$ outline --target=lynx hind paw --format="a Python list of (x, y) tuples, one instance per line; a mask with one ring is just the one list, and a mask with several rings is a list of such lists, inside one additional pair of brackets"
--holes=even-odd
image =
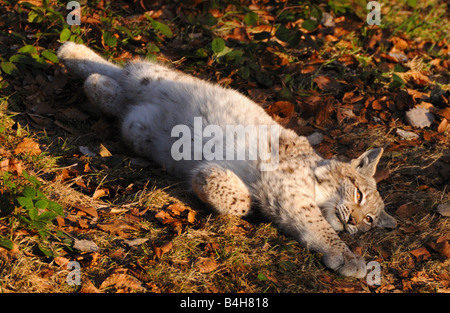
[(336, 271), (340, 275), (350, 277), (362, 278), (366, 276), (367, 271), (365, 262), (364, 258), (360, 256), (355, 254), (349, 250), (342, 253), (324, 254), (323, 261), (326, 266)]
[(66, 42), (58, 49), (57, 53), (57, 57), (62, 61), (70, 60), (74, 60), (79, 59), (77, 60), (88, 59), (99, 59), (100, 57), (96, 55), (93, 51), (84, 45), (73, 43), (75, 42)]

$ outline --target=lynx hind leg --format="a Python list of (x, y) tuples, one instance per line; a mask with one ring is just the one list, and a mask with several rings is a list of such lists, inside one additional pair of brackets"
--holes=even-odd
[(123, 111), (122, 106), (124, 103), (123, 91), (118, 82), (111, 78), (110, 77), (95, 73), (90, 75), (85, 81), (84, 86), (84, 90), (90, 102), (104, 113), (115, 116), (119, 116)]
[(97, 73), (111, 77), (118, 77), (122, 74), (122, 69), (116, 65), (109, 62), (101, 57), (86, 46), (72, 42), (65, 42), (59, 49), (57, 53), (58, 57), (69, 70), (84, 79), (88, 78), (88, 76), (94, 73)]
[(202, 201), (210, 205), (220, 214), (230, 214), (239, 216), (243, 216), (249, 213), (251, 206), (251, 199), (249, 191), (245, 185), (232, 171), (216, 167), (207, 167), (196, 171), (192, 179), (192, 186), (194, 191)]

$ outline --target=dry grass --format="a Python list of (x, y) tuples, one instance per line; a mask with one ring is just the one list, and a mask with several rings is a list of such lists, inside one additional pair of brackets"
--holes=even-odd
[[(30, 127), (30, 110), (24, 103), (28, 96), (38, 94), (39, 84), (30, 73), (28, 89), (22, 91), (22, 81), (7, 76), (19, 91), (2, 98), (2, 104), (8, 106), (0, 117), (2, 148), (11, 152), (26, 135), (39, 142), (43, 153), (32, 157), (25, 155), (16, 156), (30, 173), (40, 178), (43, 184), (42, 192), (65, 208), (64, 218), (54, 222), (52, 240), (60, 258), (46, 257), (38, 249), (39, 237), (14, 219), (0, 218), (0, 235), (8, 234), (17, 247), (13, 252), (0, 247), (0, 292), (306, 292), (448, 292), (450, 283), (450, 260), (428, 246), (439, 238), (450, 238), (450, 221), (436, 212), (437, 205), (450, 201), (447, 176), (449, 163), (448, 133), (443, 140), (407, 142), (400, 139), (395, 133), (396, 128), (408, 128), (392, 113), (391, 120), (378, 118), (379, 112), (368, 111), (367, 116), (377, 117), (380, 122), (348, 120), (333, 126), (332, 136), (323, 125), (314, 125), (328, 137), (317, 148), (324, 154), (349, 159), (372, 147), (385, 147), (385, 152), (379, 167), (389, 172), (378, 185), (388, 211), (398, 219), (399, 227), (393, 230), (376, 229), (353, 237), (345, 234), (341, 238), (368, 261), (375, 260), (381, 264), (381, 286), (369, 286), (364, 279), (341, 278), (322, 266), (319, 254), (307, 250), (290, 237), (280, 233), (274, 225), (258, 216), (243, 219), (212, 214), (197, 200), (185, 191), (184, 186), (155, 164), (144, 166), (133, 165), (133, 157), (119, 139), (117, 128), (112, 122), (92, 118), (55, 125), (59, 117), (34, 114), (33, 117), (52, 121), (49, 127)], [(212, 36), (196, 25), (177, 30), (179, 37), (167, 43), (160, 55), (191, 72), (197, 69), (203, 77), (221, 78), (235, 88), (253, 92), (252, 96), (262, 99), (283, 100), (273, 89), (285, 87), (287, 78), (274, 67), (272, 76), (284, 80), (271, 88), (261, 88), (253, 78), (247, 81), (232, 73), (225, 65), (189, 57), (188, 61), (173, 52), (192, 44), (196, 48), (204, 48), (193, 35)], [(38, 99), (59, 113), (70, 106), (86, 104), (86, 99), (80, 92), (81, 82), (75, 80), (47, 98)], [(188, 222), (185, 215), (172, 217), (178, 224), (165, 224), (156, 216), (174, 202), (197, 211), (195, 222)], [(81, 285), (69, 286), (65, 280), (69, 273), (63, 260), (80, 262), (81, 268)], [(420, 32), (412, 18), (401, 25), (395, 21), (396, 11), (387, 12), (385, 20), (394, 25), (396, 34), (411, 28), (411, 35)], [(85, 157), (79, 151), (79, 146), (87, 146), (95, 150), (101, 143), (113, 153), (111, 157)], [(313, 88), (311, 77), (292, 72), (292, 92), (295, 97), (298, 88)], [(95, 252), (84, 252), (63, 241), (73, 239), (93, 241), (100, 249)], [(422, 26), (427, 30), (442, 17), (442, 0), (439, 8), (429, 11), (430, 21)], [(359, 63), (355, 69), (355, 75), (373, 75), (378, 82), (377, 71)], [(307, 61), (311, 51), (293, 50), (298, 62), (285, 67), (298, 66)], [(333, 56), (344, 53), (331, 42), (321, 47)], [(359, 93), (365, 97), (378, 92), (360, 81)], [(323, 65), (329, 76), (340, 75), (343, 82), (347, 72)], [(371, 63), (374, 56), (365, 52), (362, 46), (352, 52)], [(403, 205), (415, 207), (415, 212), (399, 216), (395, 213)], [(449, 35), (434, 28), (427, 38), (443, 38)], [(94, 192), (105, 187), (110, 194), (94, 200)], [(410, 252), (425, 247), (429, 254), (418, 258)], [(105, 47), (105, 54), (117, 56), (124, 52)], [(80, 206), (96, 210), (97, 217), (79, 210)], [(130, 245), (126, 240), (147, 239), (140, 244)], [(418, 18), (403, 8), (399, 14)], [(248, 52), (245, 45), (235, 47), (236, 51)], [(128, 227), (104, 228), (115, 223)], [(353, 30), (348, 36), (363, 36)], [(36, 33), (39, 27), (26, 25)], [(103, 34), (97, 29), (96, 42)], [(118, 17), (124, 12), (114, 8)], [(51, 41), (52, 49), (59, 45)], [(63, 170), (72, 171), (66, 177)], [(56, 234), (56, 229), (68, 235)], [(311, 90), (301, 91), (308, 95)], [(6, 116), (14, 112), (13, 118)]]

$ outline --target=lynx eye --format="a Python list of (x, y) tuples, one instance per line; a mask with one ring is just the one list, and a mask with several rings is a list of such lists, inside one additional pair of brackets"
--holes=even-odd
[(370, 215), (366, 215), (364, 219), (364, 221), (370, 225), (373, 223), (373, 219)]
[(363, 199), (363, 195), (361, 191), (358, 189), (356, 189), (356, 195), (355, 195), (357, 203), (359, 204), (361, 203)]

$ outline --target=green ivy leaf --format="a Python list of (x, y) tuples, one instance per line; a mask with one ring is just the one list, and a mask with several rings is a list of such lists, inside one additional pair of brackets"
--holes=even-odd
[(32, 208), (28, 208), (28, 213), (31, 220), (33, 221), (37, 220), (38, 216), (38, 209), (34, 207), (30, 207)]
[(22, 173), (23, 174), (25, 178), (35, 186), (35, 188), (39, 188), (41, 185), (41, 184), (35, 176), (30, 176), (24, 169)]
[(60, 40), (61, 42), (65, 42), (65, 41), (69, 40), (69, 39), (71, 35), (71, 31), (67, 28), (66, 28), (62, 30), (60, 34)]
[(155, 29), (159, 30), (163, 35), (169, 38), (172, 38), (173, 34), (170, 28), (165, 24), (158, 22), (156, 22), (157, 27), (156, 25)]
[(391, 88), (397, 88), (404, 87), (405, 85), (405, 83), (402, 78), (394, 73), (392, 75), (392, 81), (389, 86)]
[(110, 47), (115, 47), (117, 44), (117, 38), (110, 32), (104, 31), (102, 35), (102, 37), (104, 44)]
[(277, 30), (275, 34), (276, 38), (287, 43), (291, 46), (294, 47), (298, 45), (301, 39), (301, 37), (302, 33), (298, 30), (292, 29), (287, 29), (284, 25), (280, 25)]
[(302, 27), (307, 30), (310, 31), (312, 31), (316, 29), (319, 23), (315, 20), (309, 19), (310, 20), (306, 20), (302, 23)]
[[(41, 244), (39, 244), (38, 247), (39, 249), (45, 256), (50, 257), (55, 257), (55, 255), (51, 249)], [(42, 234), (41, 236), (43, 237)]]
[(49, 210), (59, 215), (64, 215), (64, 212), (62, 206), (57, 203), (52, 201), (48, 201), (48, 210)]
[(28, 22), (31, 23), (41, 23), (43, 21), (43, 17), (41, 12), (34, 10), (33, 10), (29, 12), (28, 17)]
[(323, 16), (321, 8), (315, 4), (312, 4), (310, 8), (310, 16), (315, 18), (317, 22), (318, 21), (321, 21)]
[(271, 34), (270, 32), (262, 31), (264, 32), (255, 33), (253, 34), (253, 38), (256, 40), (262, 40), (269, 39), (271, 38)]
[(47, 208), (48, 204), (48, 200), (44, 199), (40, 199), (42, 200), (35, 201), (37, 202), (34, 204), (36, 208), (43, 210)]
[(225, 46), (225, 41), (221, 38), (214, 38), (211, 45), (213, 53), (219, 53), (225, 49), (226, 45)]
[(29, 209), (34, 207), (34, 205), (32, 199), (27, 197), (18, 197), (17, 200), (20, 205), (25, 208)]
[(47, 59), (48, 60), (54, 63), (59, 63), (59, 62), (58, 58), (53, 50), (48, 49), (43, 51), (42, 51), (41, 55)]
[(7, 249), (12, 250), (14, 247), (14, 243), (10, 240), (6, 238), (0, 237), (0, 246)]
[(218, 23), (218, 19), (214, 17), (211, 13), (208, 12), (205, 16), (199, 18), (199, 21), (203, 24), (211, 27), (217, 24)]
[(263, 273), (259, 273), (257, 277), (259, 279), (257, 280), (263, 281), (267, 281), (268, 279)]
[(195, 57), (200, 58), (207, 58), (208, 56), (208, 50), (204, 48), (200, 48), (195, 51)]
[(33, 188), (28, 186), (27, 185), (24, 189), (22, 194), (26, 197), (32, 199), (36, 197), (36, 190)]
[(26, 45), (17, 50), (17, 52), (22, 53), (29, 53), (27, 54), (37, 53), (37, 49), (34, 46), (30, 45)]
[(152, 43), (148, 43), (146, 46), (147, 50), (147, 52), (152, 53), (156, 53), (160, 52), (160, 50), (158, 46), (156, 44)]
[(53, 212), (45, 211), (38, 216), (38, 220), (48, 223), (49, 222), (56, 218), (59, 215)]
[(151, 22), (152, 26), (155, 30), (159, 31), (165, 36), (169, 38), (170, 38), (174, 35), (173, 34), (171, 30), (166, 24), (156, 21), (152, 18), (146, 14), (147, 19)]
[(250, 12), (246, 14), (244, 18), (244, 23), (248, 26), (253, 26), (257, 24), (258, 20), (258, 15), (254, 12)]
[(19, 73), (19, 71), (15, 64), (14, 64), (11, 62), (10, 62), (5, 61), (1, 62), (0, 66), (3, 72), (4, 72), (10, 75), (15, 76)]

